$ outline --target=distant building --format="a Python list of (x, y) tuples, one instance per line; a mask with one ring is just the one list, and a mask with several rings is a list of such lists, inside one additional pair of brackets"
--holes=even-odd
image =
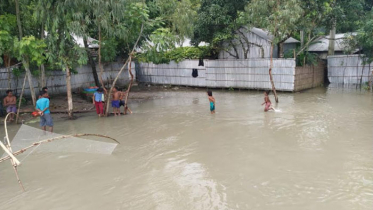
[[(247, 59), (254, 58), (270, 58), (271, 52), (271, 44), (274, 37), (268, 32), (262, 29), (256, 28), (254, 27), (249, 30), (244, 28), (240, 30), (240, 32), (236, 34), (241, 39), (236, 39), (229, 43), (223, 43), (222, 47), (227, 50), (222, 50), (219, 54), (219, 59), (238, 59), (245, 59), (245, 52)], [(299, 41), (291, 37), (283, 43), (284, 50), (284, 54), (295, 49)], [(274, 45), (273, 58), (278, 58), (278, 49), (277, 45)], [(236, 49), (232, 48), (232, 44), (234, 45)]]
[[(324, 36), (326, 37), (321, 37), (315, 40), (309, 47), (307, 51), (309, 52), (318, 54), (320, 59), (327, 59), (329, 46), (330, 36)], [(349, 46), (345, 43), (346, 37), (349, 35), (355, 36), (357, 34), (355, 33), (348, 33), (344, 34), (336, 34), (335, 37), (335, 50), (334, 55), (345, 55), (346, 53), (345, 51), (347, 50)], [(357, 49), (352, 51), (352, 54), (356, 54), (360, 51)]]

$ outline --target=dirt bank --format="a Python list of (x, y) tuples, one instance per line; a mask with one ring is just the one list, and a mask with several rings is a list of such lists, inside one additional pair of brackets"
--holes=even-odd
[[(132, 88), (129, 97), (129, 101), (135, 101), (137, 102), (147, 100), (151, 100), (159, 98), (159, 94), (154, 94), (155, 92), (164, 91), (191, 91), (197, 88), (181, 87), (163, 86), (157, 86), (145, 84), (135, 84)], [(60, 120), (67, 119), (67, 97), (64, 95), (50, 95), (50, 109), (52, 113), (55, 120)], [(73, 100), (74, 112), (79, 113), (84, 113), (95, 112), (95, 108), (92, 102), (92, 96), (87, 94), (79, 93), (73, 93)], [(27, 105), (21, 106), (20, 114), (20, 118), (19, 122), (23, 121), (27, 122), (34, 119), (31, 114), (34, 110), (34, 108), (29, 100)], [(0, 124), (3, 124), (4, 117), (0, 117)]]

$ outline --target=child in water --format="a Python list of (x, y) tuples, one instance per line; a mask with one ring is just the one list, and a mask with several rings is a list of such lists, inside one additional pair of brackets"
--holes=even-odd
[(97, 92), (94, 93), (93, 98), (93, 104), (94, 104), (96, 108), (96, 112), (98, 115), (100, 117), (104, 115), (104, 108), (103, 110), (104, 104), (104, 90), (103, 88), (99, 88), (97, 91)]
[(264, 111), (266, 112), (270, 110), (274, 110), (271, 105), (271, 100), (270, 102), (269, 95), (270, 91), (265, 91), (264, 94), (265, 98), (264, 96), (264, 103), (261, 105), (265, 105)]
[(120, 96), (121, 94), (119, 90), (118, 92), (118, 87), (114, 87), (113, 89), (112, 96), (112, 104), (114, 115), (115, 116), (120, 116), (120, 109), (119, 111), (120, 105)]
[(211, 114), (214, 114), (215, 112), (215, 99), (212, 95), (212, 91), (210, 90), (208, 91), (207, 92), (208, 97), (210, 104), (210, 108)]

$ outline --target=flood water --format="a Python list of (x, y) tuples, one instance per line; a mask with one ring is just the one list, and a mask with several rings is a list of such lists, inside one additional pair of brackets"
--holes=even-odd
[[(371, 93), (359, 90), (319, 88), (300, 93), (279, 93), (278, 112), (263, 113), (263, 92), (214, 91), (217, 113), (211, 116), (206, 94), (203, 90), (154, 93), (162, 98), (129, 104), (134, 114), (127, 116), (98, 119), (95, 115), (86, 115), (74, 121), (55, 122), (55, 132), (61, 134), (84, 133), (100, 133), (116, 138), (120, 143), (111, 155), (73, 153), (38, 153), (29, 155), (18, 169), (27, 192), (21, 192), (9, 162), (0, 163), (0, 210), (128, 210), (197, 210), (218, 209), (298, 210), (303, 209), (316, 210), (367, 210), (373, 208), (373, 98)], [(13, 136), (18, 126), (10, 126)], [(37, 128), (37, 122), (30, 125)]]

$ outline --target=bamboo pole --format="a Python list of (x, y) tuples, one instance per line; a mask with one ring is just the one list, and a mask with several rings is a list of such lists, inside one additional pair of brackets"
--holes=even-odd
[(126, 114), (128, 109), (130, 112), (131, 114), (132, 112), (128, 107), (128, 99), (131, 88), (133, 83), (134, 77), (131, 70), (132, 55), (130, 55), (129, 63), (129, 67), (128, 70), (131, 77), (131, 78), (128, 88), (126, 92), (127, 92), (125, 100), (124, 113), (125, 114)]
[(17, 112), (16, 117), (16, 124), (18, 124), (18, 122), (20, 110), (22, 100), (25, 86), (27, 76), (25, 73), (25, 76), (22, 88), (21, 93), (19, 100)]
[[(7, 141), (7, 145), (5, 148), (5, 146), (0, 140), (0, 145), (9, 156), (10, 160), (16, 176), (18, 182), (23, 191), (24, 193), (25, 191), (24, 187), (19, 177), (18, 173), (17, 166), (21, 164), (14, 156), (12, 153), (11, 144), (10, 142), (8, 133), (7, 128), (7, 119), (11, 113), (8, 113), (4, 120), (5, 137)], [(13, 114), (15, 114), (14, 112)]]
[(273, 63), (273, 42), (271, 45), (271, 53), (270, 66), (269, 71), (270, 81), (272, 86), (272, 90), (274, 94), (276, 103), (278, 103), (279, 102), (275, 86), (273, 79), (272, 73)]
[(12, 151), (11, 151), (6, 147), (8, 146), (5, 146), (0, 140), (0, 146), (5, 152), (6, 153), (9, 155), (5, 157), (10, 157), (6, 159), (8, 160), (9, 159), (13, 160), (14, 164), (11, 165), (17, 164), (15, 165), (19, 165), (21, 164), (18, 160), (13, 154)]

